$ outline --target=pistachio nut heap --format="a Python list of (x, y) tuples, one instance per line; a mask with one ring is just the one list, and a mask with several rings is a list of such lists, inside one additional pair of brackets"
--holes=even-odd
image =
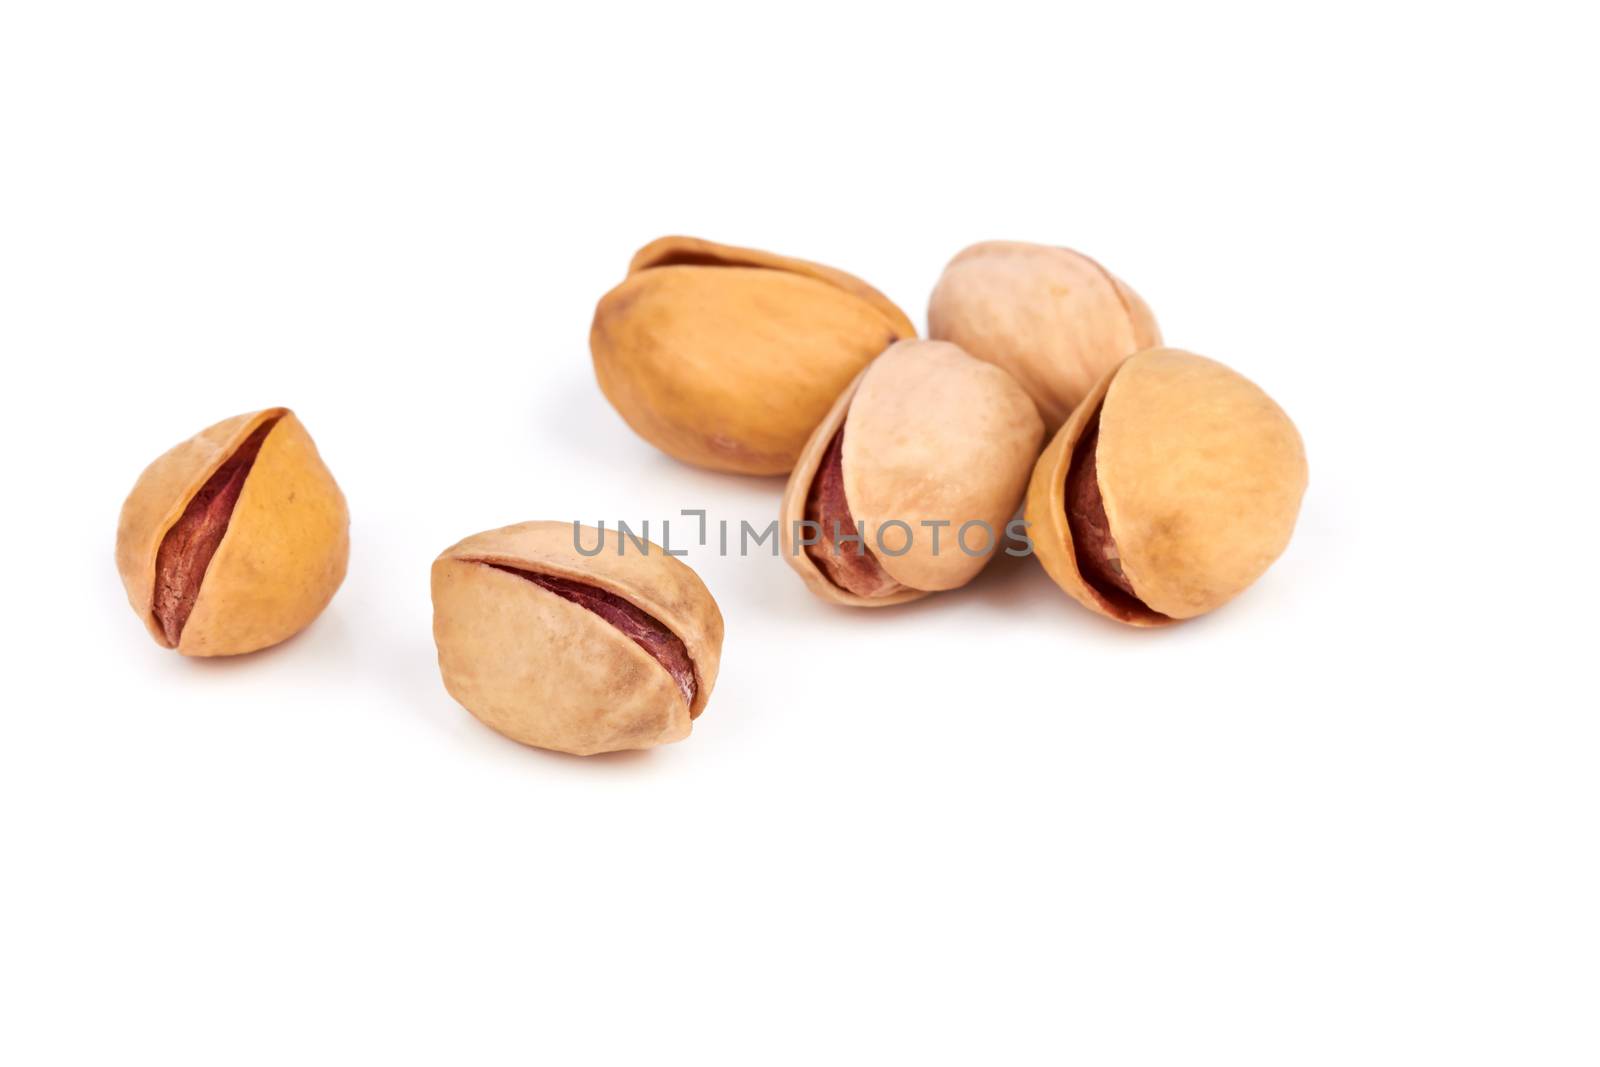
[(666, 237), (645, 246), (634, 257), (626, 279), (598, 302), (591, 330), (592, 360), (600, 389), (625, 421), (646, 440), (684, 462), (713, 470), (762, 475), (790, 472), (813, 428), (851, 378), (893, 342), (917, 336), (909, 318), (880, 292), (849, 274), (806, 261), (684, 237)]
[[(827, 600), (852, 606), (889, 606), (965, 585), (981, 571), (1001, 542), (1020, 501), (1044, 434), (1041, 421), (1030, 399), (1004, 370), (972, 358), (952, 343), (910, 340), (898, 342), (869, 366), (842, 393), (811, 436), (787, 484), (779, 516), (783, 553), (813, 592)], [(844, 542), (837, 535), (859, 534), (859, 541)]]
[(450, 695), (489, 727), (524, 744), (581, 755), (648, 747), (684, 739), (706, 705), (717, 677), (724, 623), (714, 599), (693, 570), (652, 543), (564, 522), (528, 522), (470, 536), (439, 555), (432, 567), (433, 628), (442, 678)]
[(1162, 342), (1151, 310), (1131, 288), (1092, 259), (1065, 248), (1010, 241), (988, 241), (963, 249), (946, 267), (931, 296), (928, 313), (930, 337), (955, 343), (976, 357), (1008, 370), (1034, 400), (1050, 434), (1057, 430), (1104, 372), (1128, 355)]
[(1286, 414), (1255, 384), (1214, 360), (1175, 349), (1159, 348), (1135, 354), (1104, 375), (1039, 458), (1028, 489), (1026, 515), (1037, 556), (1060, 588), (1094, 611), (1136, 626), (1162, 625), (1213, 611), (1249, 586), (1280, 556), (1290, 540), (1308, 477), (1302, 439)]
[(122, 507), (116, 543), (116, 562), (130, 603), (158, 644), (191, 656), (219, 656), (246, 653), (280, 643), (310, 624), (330, 601), (345, 576), (349, 550), (349, 518), (345, 499), (302, 424), (291, 411), (280, 406), (222, 420), (163, 454), (144, 470)]

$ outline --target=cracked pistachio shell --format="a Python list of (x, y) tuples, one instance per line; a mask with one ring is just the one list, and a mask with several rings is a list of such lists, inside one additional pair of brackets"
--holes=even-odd
[[(347, 502), (302, 424), (288, 408), (270, 408), (221, 421), (161, 455), (144, 470), (124, 503), (119, 520), (115, 558), (130, 603), (158, 644), (191, 656), (220, 656), (251, 652), (282, 642), (310, 624), (330, 601), (345, 576), (349, 550)], [(200, 584), (175, 645), (168, 638), (156, 609), (162, 586), (174, 582), (171, 573), (158, 573), (163, 541), (185, 518), (190, 504), (216, 473), (270, 423), (246, 472), (214, 552), (200, 574), (191, 577)]]
[[(1041, 421), (1030, 399), (1005, 371), (971, 357), (951, 343), (920, 340), (899, 341), (864, 370), (840, 396), (810, 438), (786, 486), (779, 516), (783, 554), (815, 594), (833, 602), (854, 606), (890, 606), (967, 584), (983, 569), (1006, 536), (1006, 525), (1015, 515), (1044, 435)], [(796, 538), (797, 522), (806, 518), (808, 501), (834, 436), (843, 431), (840, 465), (850, 514), (867, 532), (867, 549), (889, 580), (884, 592), (864, 597), (835, 584)], [(901, 556), (877, 550), (875, 531), (893, 519), (908, 525), (913, 534)], [(994, 535), (987, 551), (974, 555), (960, 550), (956, 538), (963, 524), (985, 522)], [(907, 543), (903, 529), (886, 529), (884, 540), (891, 550)], [(966, 542), (976, 553), (987, 539), (980, 528), (971, 529)], [(937, 553), (926, 522), (949, 522), (941, 528)]]
[[(1157, 348), (1136, 354), (1105, 374), (1039, 459), (1029, 485), (1026, 514), (1037, 555), (1055, 583), (1093, 611), (1136, 626), (1158, 626), (1210, 612), (1246, 589), (1281, 555), (1291, 537), (1308, 477), (1303, 443), (1291, 419), (1258, 386), (1218, 362), (1180, 350)], [(1077, 445), (1098, 415), (1097, 487), (1123, 572), (1137, 599), (1085, 580), (1067, 513), (1066, 486), (1070, 470), (1084, 459)]]
[(633, 258), (627, 278), (599, 301), (590, 334), (594, 368), (601, 391), (637, 434), (681, 461), (714, 470), (761, 475), (788, 473), (810, 433), (842, 389), (870, 361), (896, 340), (917, 336), (905, 314), (877, 290), (843, 272), (801, 260), (683, 237), (666, 237), (647, 245)]
[(964, 249), (948, 264), (929, 299), (929, 337), (956, 343), (976, 358), (991, 362), (1009, 371), (1035, 401), (1049, 433), (1059, 428), (1101, 375), (1129, 354), (1161, 344), (1160, 332), (1149, 308), (1133, 290), (1091, 258), (1068, 249), (1020, 242), (988, 241)]
[[(710, 592), (691, 568), (653, 544), (564, 522), (528, 522), (473, 535), (440, 553), (432, 567), (433, 628), (442, 679), (451, 696), (491, 729), (524, 744), (581, 755), (649, 747), (684, 739), (706, 705), (717, 677), (724, 630), (722, 617)], [(692, 665), (694, 692), (692, 702), (667, 666), (609, 618), (524, 576), (529, 573), (556, 579), (630, 604), (661, 641), (676, 639), (680, 664)]]

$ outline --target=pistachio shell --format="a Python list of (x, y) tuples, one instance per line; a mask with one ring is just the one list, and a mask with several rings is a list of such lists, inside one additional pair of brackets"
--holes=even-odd
[(1093, 260), (1069, 249), (1009, 241), (988, 241), (964, 249), (947, 265), (929, 301), (929, 336), (954, 342), (972, 355), (1008, 370), (1035, 401), (1050, 433), (1058, 429), (1104, 372), (1129, 354), (1161, 343), (1160, 332), (1148, 307), (1132, 289)]
[[(588, 557), (577, 550), (573, 523), (529, 522), (473, 535), (441, 553), (432, 566), (434, 632), (442, 678), (451, 695), (486, 725), (522, 743), (581, 755), (651, 746), (684, 739), (709, 698), (719, 667), (724, 622), (713, 598), (694, 571), (653, 544), (624, 540), (617, 531), (580, 528), (583, 548), (601, 552)], [(680, 643), (695, 674), (691, 700), (664, 664), (605, 616), (503, 567), (575, 583), (623, 600)]]
[[(343, 580), (349, 556), (348, 513), (345, 499), (302, 424), (288, 408), (271, 408), (223, 420), (163, 454), (144, 470), (123, 506), (117, 535), (116, 560), (130, 603), (158, 643), (195, 657), (241, 654), (277, 644), (303, 629), (325, 608)], [(158, 613), (158, 561), (164, 541), (208, 482), (260, 431), (266, 432), (238, 490), (220, 540), (201, 573), (193, 576), (200, 583), (175, 645), (169, 640)]]
[[(1283, 551), (1291, 536), (1308, 477), (1303, 444), (1292, 422), (1258, 386), (1221, 364), (1184, 351), (1162, 348), (1138, 353), (1105, 375), (1039, 458), (1029, 487), (1027, 516), (1038, 557), (1057, 584), (1091, 609), (1136, 626), (1162, 625), (1215, 610), (1253, 583)], [(1097, 423), (1097, 489), (1132, 597), (1084, 578), (1067, 512), (1066, 485), (1086, 432)]]
[[(814, 432), (786, 488), (780, 522), (786, 558), (816, 593), (837, 603), (882, 607), (965, 585), (982, 570), (998, 547), (1026, 486), (1028, 472), (1042, 440), (1043, 428), (1033, 404), (1006, 372), (970, 357), (952, 343), (904, 340), (891, 347), (857, 378)], [(840, 587), (796, 541), (795, 533), (831, 442), (842, 431), (842, 485), (851, 514), (866, 530), (868, 551), (891, 581), (877, 595), (860, 595)], [(965, 552), (958, 537), (967, 523), (984, 524), (967, 531)], [(944, 523), (935, 549), (933, 523)], [(889, 552), (878, 544), (880, 529)], [(885, 526), (898, 520), (905, 528)]]
[(596, 377), (605, 396), (635, 431), (673, 457), (708, 469), (765, 475), (788, 473), (810, 433), (839, 392), (864, 365), (897, 339), (916, 336), (908, 318), (878, 291), (846, 273), (800, 260), (675, 236), (651, 243), (634, 256), (627, 279), (600, 300), (590, 334)]

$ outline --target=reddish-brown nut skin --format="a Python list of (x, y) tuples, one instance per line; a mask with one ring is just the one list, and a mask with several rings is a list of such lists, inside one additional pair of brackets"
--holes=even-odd
[(349, 517), (345, 499), (304, 427), (288, 408), (270, 408), (222, 421), (168, 451), (145, 469), (125, 502), (119, 519), (116, 560), (130, 603), (158, 644), (192, 657), (242, 654), (277, 644), (303, 629), (325, 608), (343, 580), (349, 555)]
[(168, 643), (176, 648), (198, 596), (207, 569), (228, 528), (238, 498), (265, 439), (278, 420), (274, 417), (258, 426), (212, 476), (188, 504), (181, 518), (164, 536), (157, 554), (157, 577), (152, 610)]
[(433, 563), (434, 632), (442, 678), (449, 693), (484, 724), (524, 744), (581, 755), (649, 747), (686, 738), (693, 720), (704, 710), (717, 676), (724, 625), (714, 599), (692, 569), (657, 546), (562, 522), (529, 522), (477, 534), (445, 550)]
[(1069, 526), (1073, 534), (1076, 555), (1080, 570), (1090, 583), (1108, 585), (1133, 596), (1134, 591), (1120, 565), (1120, 557), (1110, 529), (1097, 479), (1098, 466), (1095, 451), (1098, 440), (1098, 417), (1076, 447), (1074, 461), (1067, 475), (1066, 500)]
[(833, 584), (855, 596), (871, 599), (889, 595), (903, 588), (887, 574), (863, 541), (847, 542), (842, 539), (861, 529), (850, 508), (845, 492), (842, 460), (844, 431), (841, 427), (828, 444), (806, 502), (805, 515), (819, 533), (816, 543), (806, 546), (807, 555)]
[[(1304, 446), (1292, 422), (1258, 386), (1217, 362), (1181, 350), (1158, 348), (1136, 354), (1106, 373), (1038, 459), (1030, 484), (1025, 511), (1037, 557), (1059, 586), (1090, 609), (1134, 626), (1159, 626), (1201, 615), (1223, 605), (1254, 582), (1284, 550), (1292, 533), (1307, 480)], [(1097, 496), (1104, 525), (1094, 515)]]

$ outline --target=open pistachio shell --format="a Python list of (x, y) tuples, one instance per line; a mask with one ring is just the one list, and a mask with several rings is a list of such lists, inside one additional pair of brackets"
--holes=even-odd
[(1068, 249), (1012, 241), (988, 241), (964, 249), (947, 266), (930, 297), (929, 337), (955, 342), (972, 355), (1008, 370), (1035, 401), (1050, 433), (1056, 431), (1104, 372), (1130, 353), (1161, 344), (1159, 329), (1148, 307), (1132, 289), (1092, 259)]
[(121, 508), (115, 557), (130, 603), (158, 644), (194, 657), (243, 654), (276, 644), (305, 628), (329, 602), (345, 576), (349, 550), (346, 500), (300, 421), (287, 408), (271, 408), (223, 420), (170, 450), (146, 467)]
[[(817, 595), (834, 602), (856, 606), (889, 606), (966, 584), (979, 573), (1002, 543), (1042, 441), (1043, 427), (1031, 401), (1005, 371), (972, 358), (951, 343), (912, 340), (896, 343), (855, 379), (813, 433), (787, 485), (779, 518), (784, 556)], [(865, 535), (860, 550), (852, 543), (833, 550), (833, 523), (846, 533), (857, 522)], [(802, 533), (821, 537), (818, 545), (802, 545)], [(800, 526), (807, 521), (818, 523), (821, 531)]]
[(692, 569), (651, 542), (564, 522), (527, 522), (471, 536), (442, 552), (432, 567), (434, 631), (442, 677), (449, 694), (486, 725), (523, 744), (582, 755), (647, 747), (683, 739), (706, 705), (718, 674), (724, 623), (714, 599)]
[(631, 427), (652, 444), (684, 462), (715, 470), (764, 475), (788, 473), (811, 431), (843, 387), (870, 361), (896, 340), (917, 335), (904, 313), (875, 289), (846, 273), (805, 261), (683, 237), (667, 237), (646, 246), (633, 259), (627, 278), (598, 302), (590, 335), (594, 369), (602, 392)]
[(1218, 362), (1177, 349), (1157, 348), (1134, 355), (1104, 375), (1040, 457), (1029, 485), (1026, 514), (1038, 558), (1056, 583), (1086, 607), (1133, 626), (1158, 626), (1213, 611), (1252, 584), (1282, 553), (1290, 539), (1308, 478), (1302, 440), (1290, 419), (1258, 386)]

